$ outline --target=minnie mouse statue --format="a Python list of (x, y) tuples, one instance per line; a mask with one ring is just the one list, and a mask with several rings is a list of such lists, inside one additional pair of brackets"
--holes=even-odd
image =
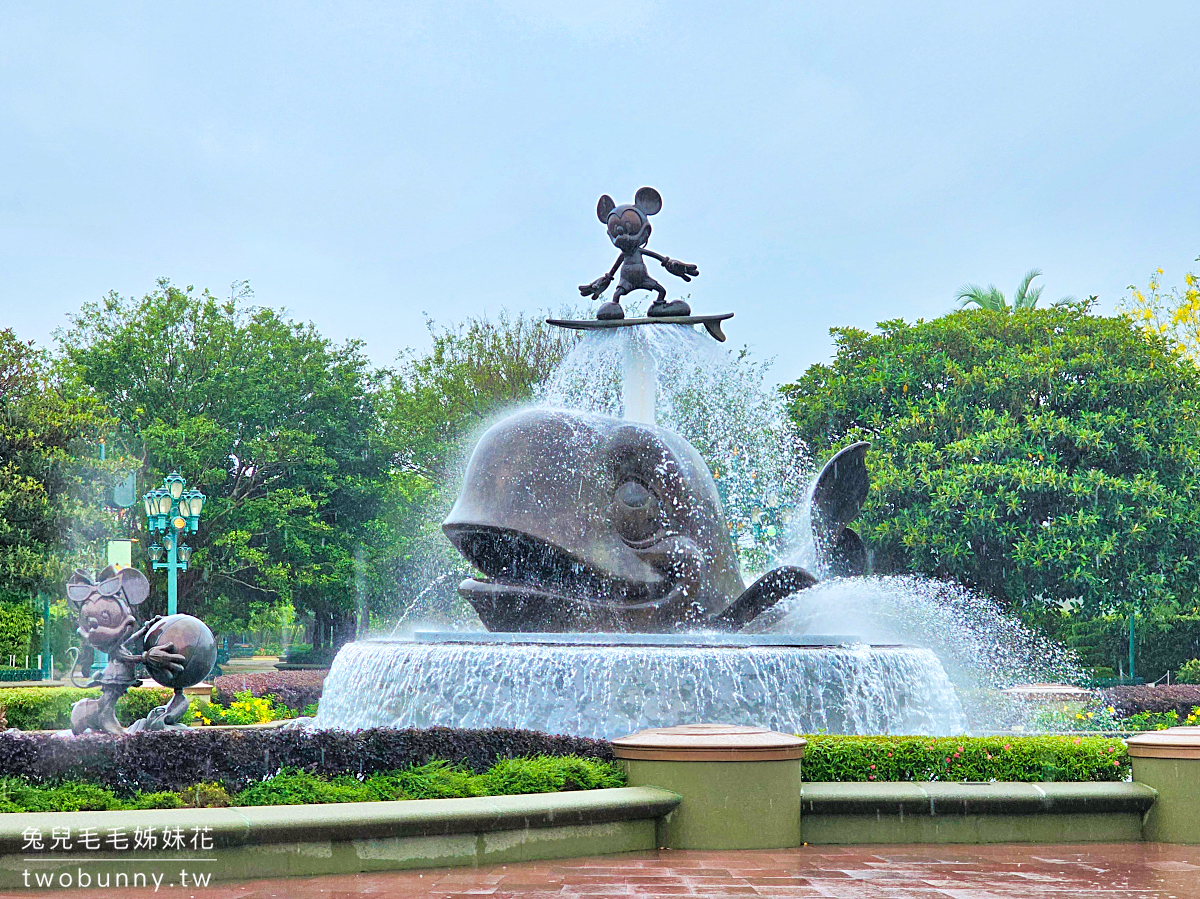
[[(80, 657), (90, 658), (96, 649), (108, 654), (107, 666), (93, 676), (87, 686), (100, 686), (101, 697), (80, 699), (71, 710), (71, 731), (76, 734), (93, 731), (117, 734), (177, 727), (190, 704), (182, 690), (205, 679), (216, 660), (216, 641), (206, 624), (189, 615), (157, 616), (139, 627), (133, 610), (149, 596), (150, 586), (145, 574), (135, 568), (111, 564), (93, 580), (84, 572), (76, 569), (66, 587), (68, 603), (78, 616), (78, 634), (88, 648)], [(141, 683), (135, 668), (143, 663), (153, 679), (174, 689), (174, 697), (125, 730), (116, 717), (116, 703), (128, 689)]]

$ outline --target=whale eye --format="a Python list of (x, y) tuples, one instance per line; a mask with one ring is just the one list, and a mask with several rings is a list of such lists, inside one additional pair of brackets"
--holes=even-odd
[(614, 493), (612, 505), (613, 520), (619, 533), (625, 541), (632, 544), (643, 543), (655, 537), (661, 528), (658, 499), (644, 484), (635, 480), (629, 480), (620, 484)]

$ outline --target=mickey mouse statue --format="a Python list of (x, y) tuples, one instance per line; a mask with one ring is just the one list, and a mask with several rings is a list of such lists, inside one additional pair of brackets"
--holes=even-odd
[(620, 277), (612, 300), (603, 304), (597, 314), (599, 320), (617, 320), (625, 318), (620, 299), (630, 291), (640, 289), (656, 291), (658, 295), (646, 312), (650, 317), (689, 316), (691, 309), (682, 299), (666, 303), (666, 289), (649, 275), (643, 257), (649, 256), (659, 261), (668, 272), (687, 281), (698, 274), (697, 266), (666, 257), (644, 248), (652, 231), (647, 217), (658, 213), (663, 206), (659, 192), (651, 187), (642, 187), (636, 193), (633, 204), (616, 206), (611, 197), (604, 195), (598, 200), (597, 215), (600, 222), (605, 223), (610, 240), (622, 252), (609, 272), (589, 284), (578, 287), (582, 296), (599, 299), (610, 284), (619, 266)]
[[(68, 603), (78, 616), (77, 632), (87, 647), (80, 657), (89, 661), (97, 649), (109, 655), (106, 667), (92, 677), (88, 685), (101, 687), (101, 697), (80, 699), (71, 710), (71, 731), (76, 734), (93, 731), (117, 734), (177, 727), (190, 704), (182, 689), (202, 681), (208, 675), (216, 658), (215, 639), (205, 623), (189, 615), (157, 616), (139, 628), (133, 610), (149, 596), (150, 586), (146, 576), (138, 569), (110, 564), (94, 581), (84, 572), (76, 569), (66, 587)], [(128, 689), (141, 683), (135, 671), (139, 662), (145, 665), (153, 679), (174, 689), (174, 697), (125, 730), (116, 717), (116, 703)], [(142, 652), (129, 650), (141, 642)]]

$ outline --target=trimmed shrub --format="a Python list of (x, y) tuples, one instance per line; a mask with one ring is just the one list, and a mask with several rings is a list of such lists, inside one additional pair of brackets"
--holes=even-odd
[(347, 773), (326, 778), (301, 769), (286, 768), (231, 797), (220, 784), (202, 783), (177, 791), (142, 792), (124, 800), (106, 787), (75, 781), (66, 781), (49, 785), (33, 784), (22, 778), (0, 778), (0, 812), (251, 806), (267, 806), (501, 795), (528, 792), (551, 792), (575, 788), (586, 782), (589, 789), (625, 786), (625, 777), (615, 763), (575, 757), (542, 757), (501, 761), (485, 774), (474, 774), (468, 769), (441, 761), (397, 771), (373, 774), (361, 779)]
[(1127, 750), (1122, 740), (1096, 737), (1021, 737), (950, 738), (867, 736), (858, 737), (815, 735), (806, 737), (808, 744), (802, 764), (803, 780), (855, 782), (878, 781), (1073, 781), (1123, 781), (1131, 772)]
[(49, 734), (0, 732), (0, 771), (36, 782), (50, 782), (70, 777), (100, 784), (126, 796), (139, 791), (181, 790), (198, 782), (216, 782), (233, 793), (289, 767), (327, 776), (396, 771), (442, 758), (482, 774), (503, 758), (574, 755), (601, 760), (612, 759), (612, 747), (606, 742), (571, 736), (553, 736), (533, 731), (501, 729), (474, 730), (439, 728), (402, 730), (383, 728), (352, 732), (285, 729), (225, 730), (193, 728), (182, 731), (164, 731), (121, 736), (90, 734), (66, 741)]
[[(100, 696), (99, 688), (87, 689), (68, 687), (30, 687), (26, 688), (0, 688), (0, 707), (4, 708), (8, 727), (25, 731), (38, 730), (58, 730), (69, 728), (71, 708), (81, 698)], [(165, 703), (173, 693), (170, 689), (139, 688), (128, 691), (117, 703), (117, 718), (126, 726), (147, 715), (150, 710)], [(190, 710), (184, 721), (190, 721), (195, 712)]]
[[(117, 719), (126, 726), (141, 718), (146, 717), (151, 710), (168, 702), (173, 695), (173, 691), (167, 688), (139, 688), (130, 690), (117, 702)], [(196, 708), (193, 703), (184, 715), (182, 723), (190, 723), (196, 718)]]
[(99, 696), (99, 689), (86, 690), (72, 688), (38, 687), (0, 689), (0, 703), (4, 706), (9, 727), (25, 730), (48, 730), (69, 727), (71, 706), (78, 700), (88, 696)]
[(1187, 717), (1195, 707), (1200, 706), (1200, 685), (1184, 684), (1175, 684), (1170, 686), (1160, 685), (1123, 686), (1107, 688), (1100, 691), (1102, 705), (1112, 706), (1119, 717), (1127, 718), (1144, 713), (1164, 713), (1174, 711), (1182, 719)]
[(273, 694), (276, 703), (298, 712), (319, 700), (328, 670), (282, 671), (247, 674), (222, 675), (213, 680), (213, 699), (223, 705), (228, 706), (234, 702), (237, 694), (247, 691), (255, 698)]

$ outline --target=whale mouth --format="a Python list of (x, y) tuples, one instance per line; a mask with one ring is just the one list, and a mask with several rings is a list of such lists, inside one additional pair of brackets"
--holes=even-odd
[(489, 630), (534, 631), (553, 629), (605, 630), (624, 627), (643, 619), (648, 623), (659, 606), (670, 597), (670, 585), (664, 581), (647, 583), (625, 580), (608, 575), (586, 561), (545, 540), (501, 528), (478, 525), (446, 525), (444, 529), (449, 539), (484, 577), (468, 577), (459, 584), (459, 593), (471, 604)]

